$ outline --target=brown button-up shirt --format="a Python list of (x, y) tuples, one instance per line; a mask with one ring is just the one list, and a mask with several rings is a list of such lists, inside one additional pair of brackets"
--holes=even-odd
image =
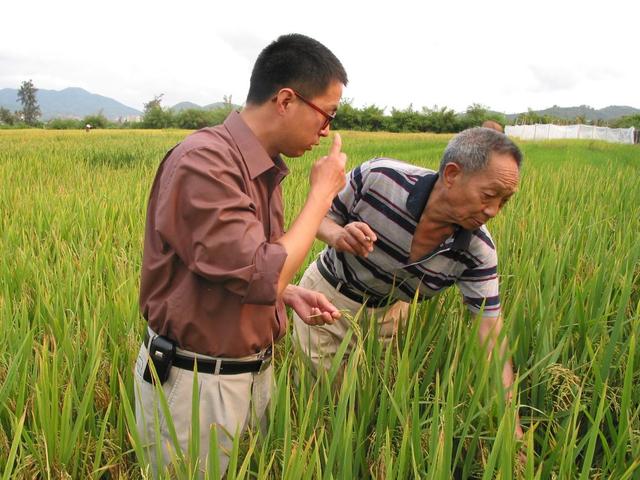
[(167, 153), (156, 174), (148, 204), (141, 278), (140, 304), (142, 313), (153, 330), (176, 341), (180, 348), (211, 356), (240, 357), (256, 353), (281, 337), (286, 331), (286, 316), (282, 300), (277, 297), (278, 278), (287, 255), (285, 249), (275, 241), (284, 233), (281, 181), (289, 171), (280, 157), (271, 158), (237, 112), (232, 112), (222, 125), (197, 131)]

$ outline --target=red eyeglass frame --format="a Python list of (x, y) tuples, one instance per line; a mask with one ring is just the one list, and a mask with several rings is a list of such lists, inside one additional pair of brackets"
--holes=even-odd
[(326, 129), (333, 120), (335, 120), (336, 114), (330, 114), (307, 99), (302, 95), (294, 89), (291, 89), (296, 96), (309, 106), (318, 112), (322, 114), (325, 118), (325, 120), (320, 130)]

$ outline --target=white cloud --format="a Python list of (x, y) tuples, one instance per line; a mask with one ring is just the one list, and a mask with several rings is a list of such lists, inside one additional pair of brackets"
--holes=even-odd
[[(640, 65), (634, 61), (639, 7), (633, 1), (611, 0), (596, 7), (584, 2), (540, 0), (534, 3), (499, 0), (484, 2), (464, 1), (445, 3), (373, 0), (367, 3), (327, 0), (312, 8), (293, 0), (216, 2), (196, 0), (181, 3), (114, 0), (106, 4), (76, 0), (55, 2), (32, 0), (28, 5), (33, 14), (28, 36), (22, 31), (23, 21), (4, 22), (0, 34), (0, 88), (17, 87), (22, 80), (32, 78), (38, 87), (50, 89), (79, 86), (138, 108), (155, 95), (163, 92), (166, 105), (188, 100), (202, 104), (221, 100), (223, 95), (230, 95), (239, 103), (245, 99), (252, 65), (260, 50), (282, 33), (299, 32), (315, 37), (334, 51), (346, 67), (351, 82), (344, 93), (358, 104), (403, 108), (439, 105), (462, 110), (472, 103), (481, 103), (499, 111), (512, 112), (558, 105), (589, 104), (595, 107), (616, 103), (640, 107), (637, 94)], [(22, 18), (26, 4), (9, 0), (3, 6), (4, 18)]]
[(568, 90), (577, 85), (580, 80), (580, 72), (568, 67), (558, 66), (530, 66), (533, 77), (534, 83), (532, 90), (537, 93), (544, 92), (554, 93), (557, 91)]

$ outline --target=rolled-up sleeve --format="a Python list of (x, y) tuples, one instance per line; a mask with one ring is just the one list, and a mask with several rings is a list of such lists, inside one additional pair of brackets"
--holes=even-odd
[(501, 310), (499, 291), (499, 282), (497, 270), (497, 256), (493, 250), (490, 253), (482, 256), (482, 263), (476, 267), (471, 269), (466, 269), (458, 280), (457, 284), (463, 296), (464, 302), (471, 313), (475, 315), (481, 312), (484, 317), (496, 317), (500, 316)]
[(177, 158), (168, 167), (162, 177), (156, 214), (156, 227), (163, 241), (171, 247), (189, 270), (209, 281), (221, 284), (229, 291), (242, 298), (242, 303), (266, 305), (275, 304), (277, 296), (277, 282), (287, 254), (280, 244), (270, 242), (265, 233), (265, 226), (259, 217), (257, 204), (249, 195), (247, 181), (232, 160), (210, 149), (198, 148), (189, 151)]
[(277, 287), (280, 274), (287, 256), (285, 248), (280, 243), (265, 243), (258, 247), (255, 258), (255, 269), (249, 281), (248, 287), (241, 303), (267, 305), (274, 304), (277, 296)]

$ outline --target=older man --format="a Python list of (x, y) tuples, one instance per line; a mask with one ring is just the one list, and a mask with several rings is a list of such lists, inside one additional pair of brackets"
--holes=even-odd
[[(337, 307), (355, 315), (363, 305), (378, 318), (380, 339), (386, 340), (392, 337), (409, 303), (417, 293), (420, 300), (425, 300), (456, 284), (471, 314), (482, 314), (478, 340), (492, 348), (502, 328), (496, 249), (485, 223), (496, 215), (517, 189), (522, 155), (517, 146), (503, 134), (489, 128), (474, 128), (462, 132), (451, 140), (444, 153), (438, 172), (386, 158), (379, 158), (364, 163), (350, 172), (346, 186), (335, 199), (318, 232), (318, 238), (327, 243), (327, 247), (305, 272), (300, 285), (323, 293)], [(349, 321), (344, 317), (332, 324), (324, 324), (322, 317), (302, 319), (294, 314), (294, 327), (298, 345), (316, 369), (326, 369), (349, 328)], [(511, 361), (506, 359), (503, 372), (503, 384), (509, 388), (514, 380)], [(522, 431), (518, 424), (516, 433), (521, 437)]]

